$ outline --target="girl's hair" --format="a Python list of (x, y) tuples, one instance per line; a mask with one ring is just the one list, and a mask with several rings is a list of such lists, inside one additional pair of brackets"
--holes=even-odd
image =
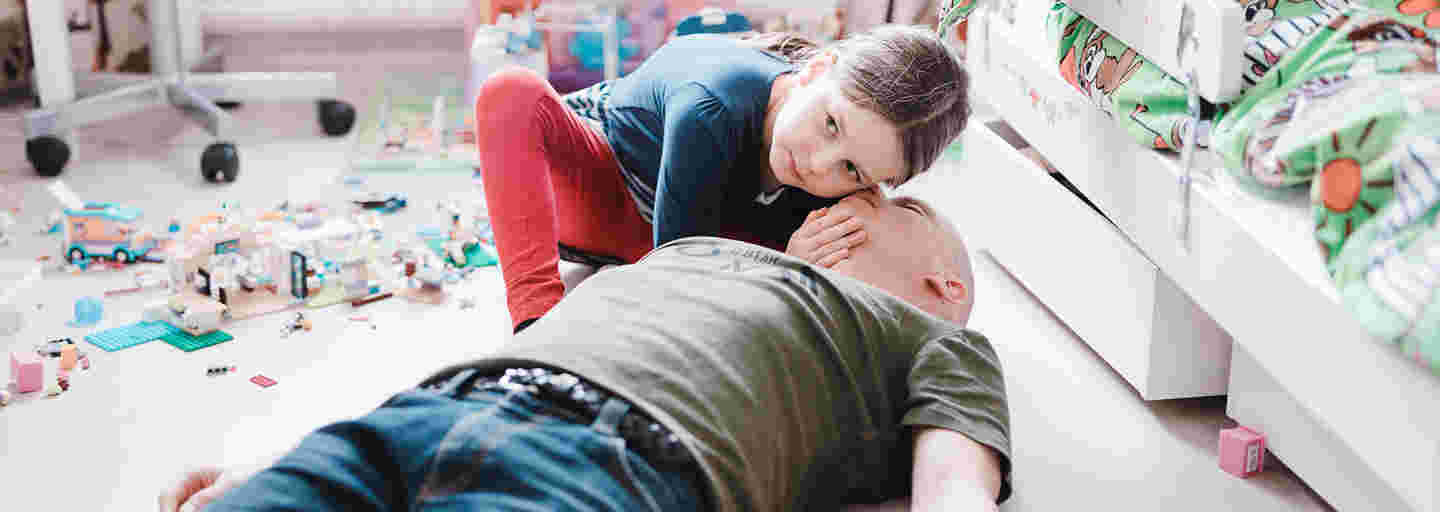
[(795, 63), (801, 63), (826, 50), (834, 51), (838, 58), (834, 70), (848, 99), (892, 122), (899, 130), (905, 168), (898, 185), (929, 169), (948, 145), (963, 131), (970, 113), (968, 101), (968, 75), (959, 61), (931, 30), (917, 26), (883, 25), (865, 32), (853, 35), (822, 48), (802, 36), (786, 33), (753, 34), (742, 37), (753, 45), (777, 54)]

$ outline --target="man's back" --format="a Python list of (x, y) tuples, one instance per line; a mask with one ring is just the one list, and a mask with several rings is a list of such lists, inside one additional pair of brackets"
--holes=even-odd
[(689, 238), (659, 248), (640, 263), (594, 275), (541, 320), (491, 358), (464, 366), (499, 369), (520, 362), (540, 363), (573, 372), (627, 398), (679, 434), (709, 475), (716, 509), (796, 510), (900, 496), (909, 492), (910, 452), (903, 425), (932, 425), (959, 431), (1009, 457), (1009, 426), (999, 362), (987, 340), (865, 284), (757, 246), (710, 238)]

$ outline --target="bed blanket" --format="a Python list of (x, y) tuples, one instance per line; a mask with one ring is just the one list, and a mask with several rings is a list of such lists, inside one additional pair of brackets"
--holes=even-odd
[(1436, 206), (1440, 199), (1440, 76), (1435, 62), (1440, 45), (1428, 32), (1429, 28), (1391, 12), (1351, 6), (1279, 62), (1221, 118), (1216, 126), (1214, 149), (1226, 160), (1226, 171), (1247, 189), (1265, 196), (1308, 186), (1318, 258), (1323, 258), (1345, 304), (1376, 337), (1398, 343), (1406, 354), (1435, 370), (1440, 368), (1440, 307), (1434, 301), (1440, 278), (1440, 234), (1435, 231)]

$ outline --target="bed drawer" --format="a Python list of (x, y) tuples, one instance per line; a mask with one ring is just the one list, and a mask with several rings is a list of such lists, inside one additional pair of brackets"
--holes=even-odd
[(975, 247), (986, 249), (1132, 385), (1147, 400), (1223, 394), (1226, 388), (1231, 339), (1103, 216), (1019, 150), (1025, 146), (1000, 120), (976, 120), (967, 134), (964, 167), (952, 179), (968, 218), (987, 221), (961, 223)]

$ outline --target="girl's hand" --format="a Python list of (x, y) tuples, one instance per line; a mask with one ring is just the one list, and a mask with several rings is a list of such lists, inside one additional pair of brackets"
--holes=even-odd
[(844, 205), (838, 205), (831, 207), (812, 211), (800, 228), (792, 234), (787, 246), (786, 253), (822, 267), (829, 268), (849, 257), (851, 249), (861, 244), (867, 239), (862, 219), (854, 216), (854, 212)]

